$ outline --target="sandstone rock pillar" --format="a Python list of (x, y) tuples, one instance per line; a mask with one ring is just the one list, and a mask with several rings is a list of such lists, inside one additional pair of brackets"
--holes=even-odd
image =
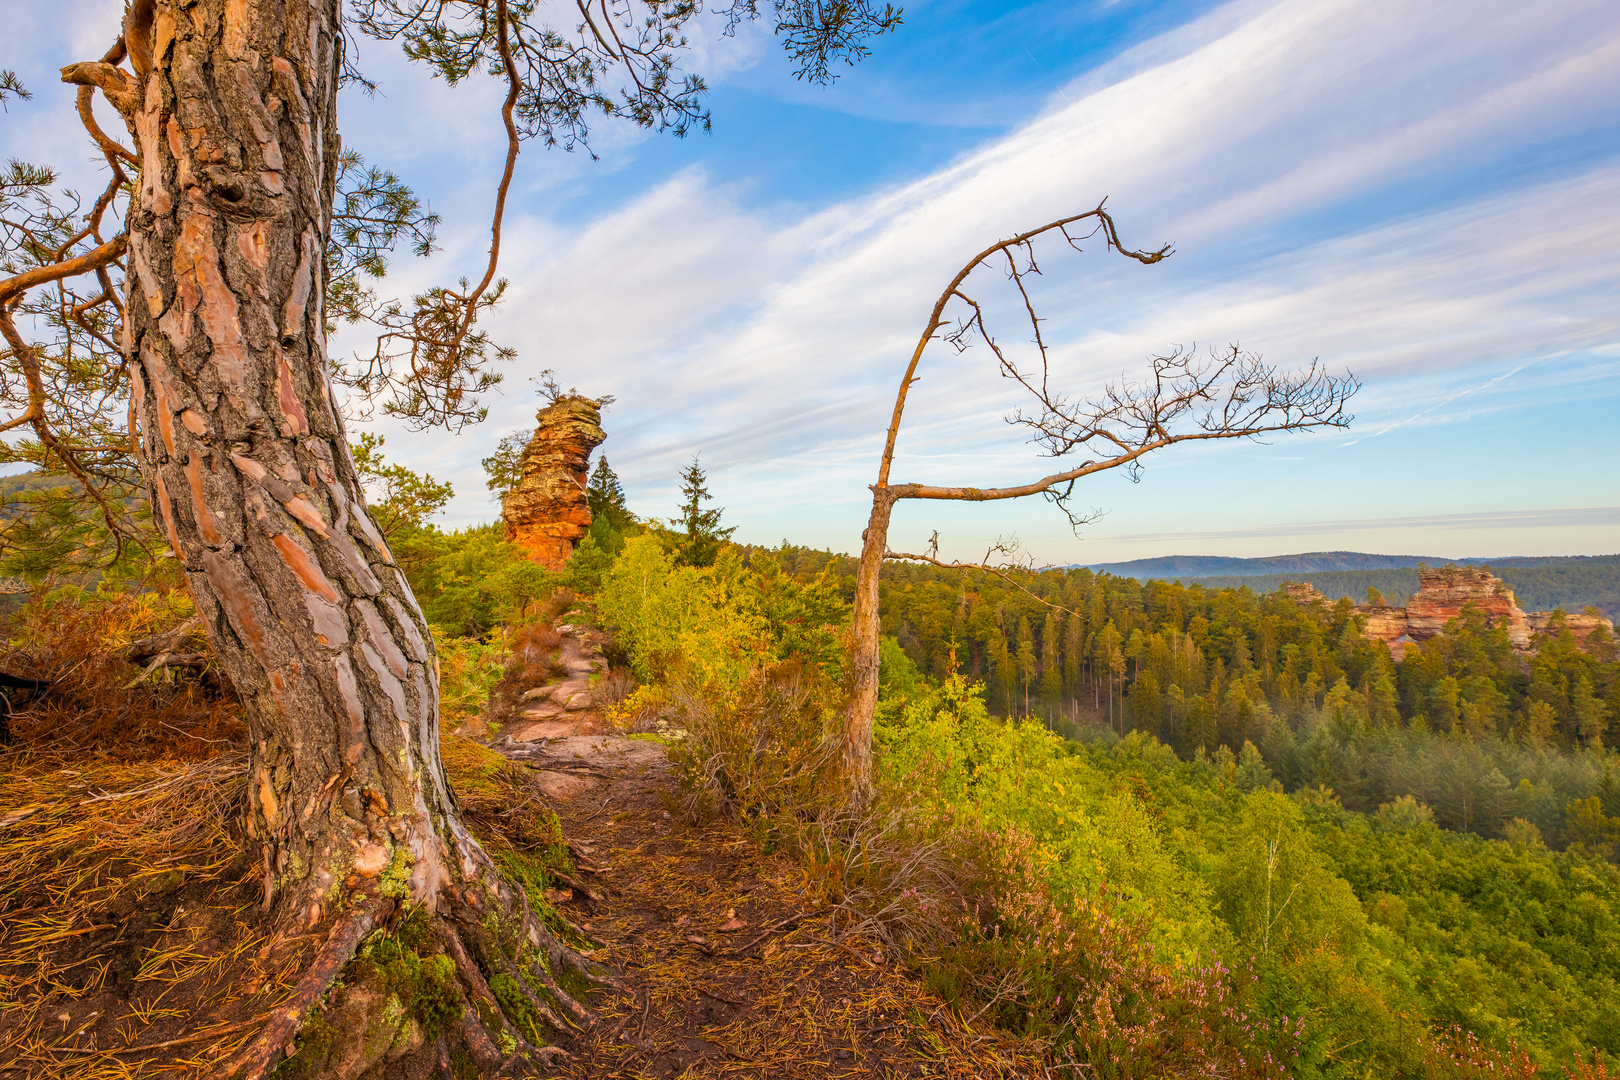
[(577, 395), (566, 395), (537, 412), (537, 431), (520, 459), (521, 480), (503, 498), (502, 513), (505, 539), (525, 549), (533, 560), (553, 570), (561, 570), (592, 522), (587, 496), (587, 470), (591, 452), (606, 439), (600, 424), (600, 401)]

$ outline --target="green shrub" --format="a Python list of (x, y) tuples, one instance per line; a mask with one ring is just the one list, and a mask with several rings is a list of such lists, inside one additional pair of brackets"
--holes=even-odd
[(429, 622), (456, 636), (481, 636), (503, 623), (518, 621), (530, 607), (546, 599), (564, 582), (563, 577), (534, 562), (523, 549), (505, 541), (501, 522), (446, 532), (432, 526), (402, 529), (390, 543)]
[(604, 575), (594, 601), (601, 618), (628, 655), (634, 672), (644, 682), (663, 682), (678, 674), (701, 685), (738, 686), (752, 671), (790, 658), (814, 666), (825, 676), (836, 677), (842, 666), (841, 636), (846, 607), (826, 577), (804, 584), (784, 574), (773, 560), (757, 555), (746, 565), (735, 548), (723, 549), (711, 567), (678, 566), (655, 535), (645, 534), (628, 538), (621, 553)]

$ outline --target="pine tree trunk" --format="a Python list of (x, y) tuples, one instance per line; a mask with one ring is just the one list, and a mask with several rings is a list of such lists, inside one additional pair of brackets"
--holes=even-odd
[[(339, 0), (136, 0), (125, 31), (138, 85), (132, 119), (142, 170), (130, 211), (128, 350), (143, 473), (218, 659), (241, 696), (252, 741), (247, 831), (264, 866), (266, 897), (283, 926), (310, 929), (331, 922), (331, 945), (321, 960), (336, 972), (364, 931), (397, 903), (417, 905), (466, 927), (503, 913), (513, 915), (532, 946), (554, 946), (460, 821), (439, 754), (437, 662), (425, 620), (369, 513), (328, 382), (324, 322), (324, 263), (340, 145), (335, 114), (341, 43)], [(246, 1075), (260, 1075), (273, 1064), (291, 1031), (243, 1065)], [(462, 971), (469, 993), (480, 1000), (476, 971)]]

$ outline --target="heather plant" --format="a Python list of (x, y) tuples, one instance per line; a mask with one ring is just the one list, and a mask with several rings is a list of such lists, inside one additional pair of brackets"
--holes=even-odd
[(686, 736), (671, 748), (671, 760), (684, 777), (689, 811), (704, 813), (722, 812), (788, 831), (794, 823), (812, 818), (836, 801), (838, 789), (836, 728), (832, 708), (837, 702), (830, 688), (802, 665), (791, 663), (772, 668), (755, 668), (732, 685), (690, 674), (678, 680), (672, 693), (675, 718)]

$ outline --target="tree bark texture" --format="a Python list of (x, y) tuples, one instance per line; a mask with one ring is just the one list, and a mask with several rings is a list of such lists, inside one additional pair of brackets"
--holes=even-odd
[(244, 701), (253, 745), (249, 829), (262, 846), (267, 890), (283, 895), (287, 914), (313, 926), (344, 885), (372, 881), (391, 895), (436, 908), (445, 885), (489, 864), (459, 822), (439, 757), (436, 658), (425, 620), (369, 513), (329, 385), (323, 315), (324, 259), (340, 144), (335, 109), (341, 45), (339, 0), (137, 0), (125, 28), (136, 84), (129, 115), (142, 165), (130, 212), (128, 321), (125, 330), (138, 432), (133, 431), (151, 497), (186, 574), (209, 641)]
[(845, 711), (842, 767), (851, 789), (852, 802), (863, 805), (870, 797), (872, 784), (872, 732), (879, 687), (880, 622), (880, 580), (894, 500), (884, 485), (874, 485), (874, 500), (858, 566), (852, 619), (853, 635), (851, 656), (852, 670), (851, 697)]

